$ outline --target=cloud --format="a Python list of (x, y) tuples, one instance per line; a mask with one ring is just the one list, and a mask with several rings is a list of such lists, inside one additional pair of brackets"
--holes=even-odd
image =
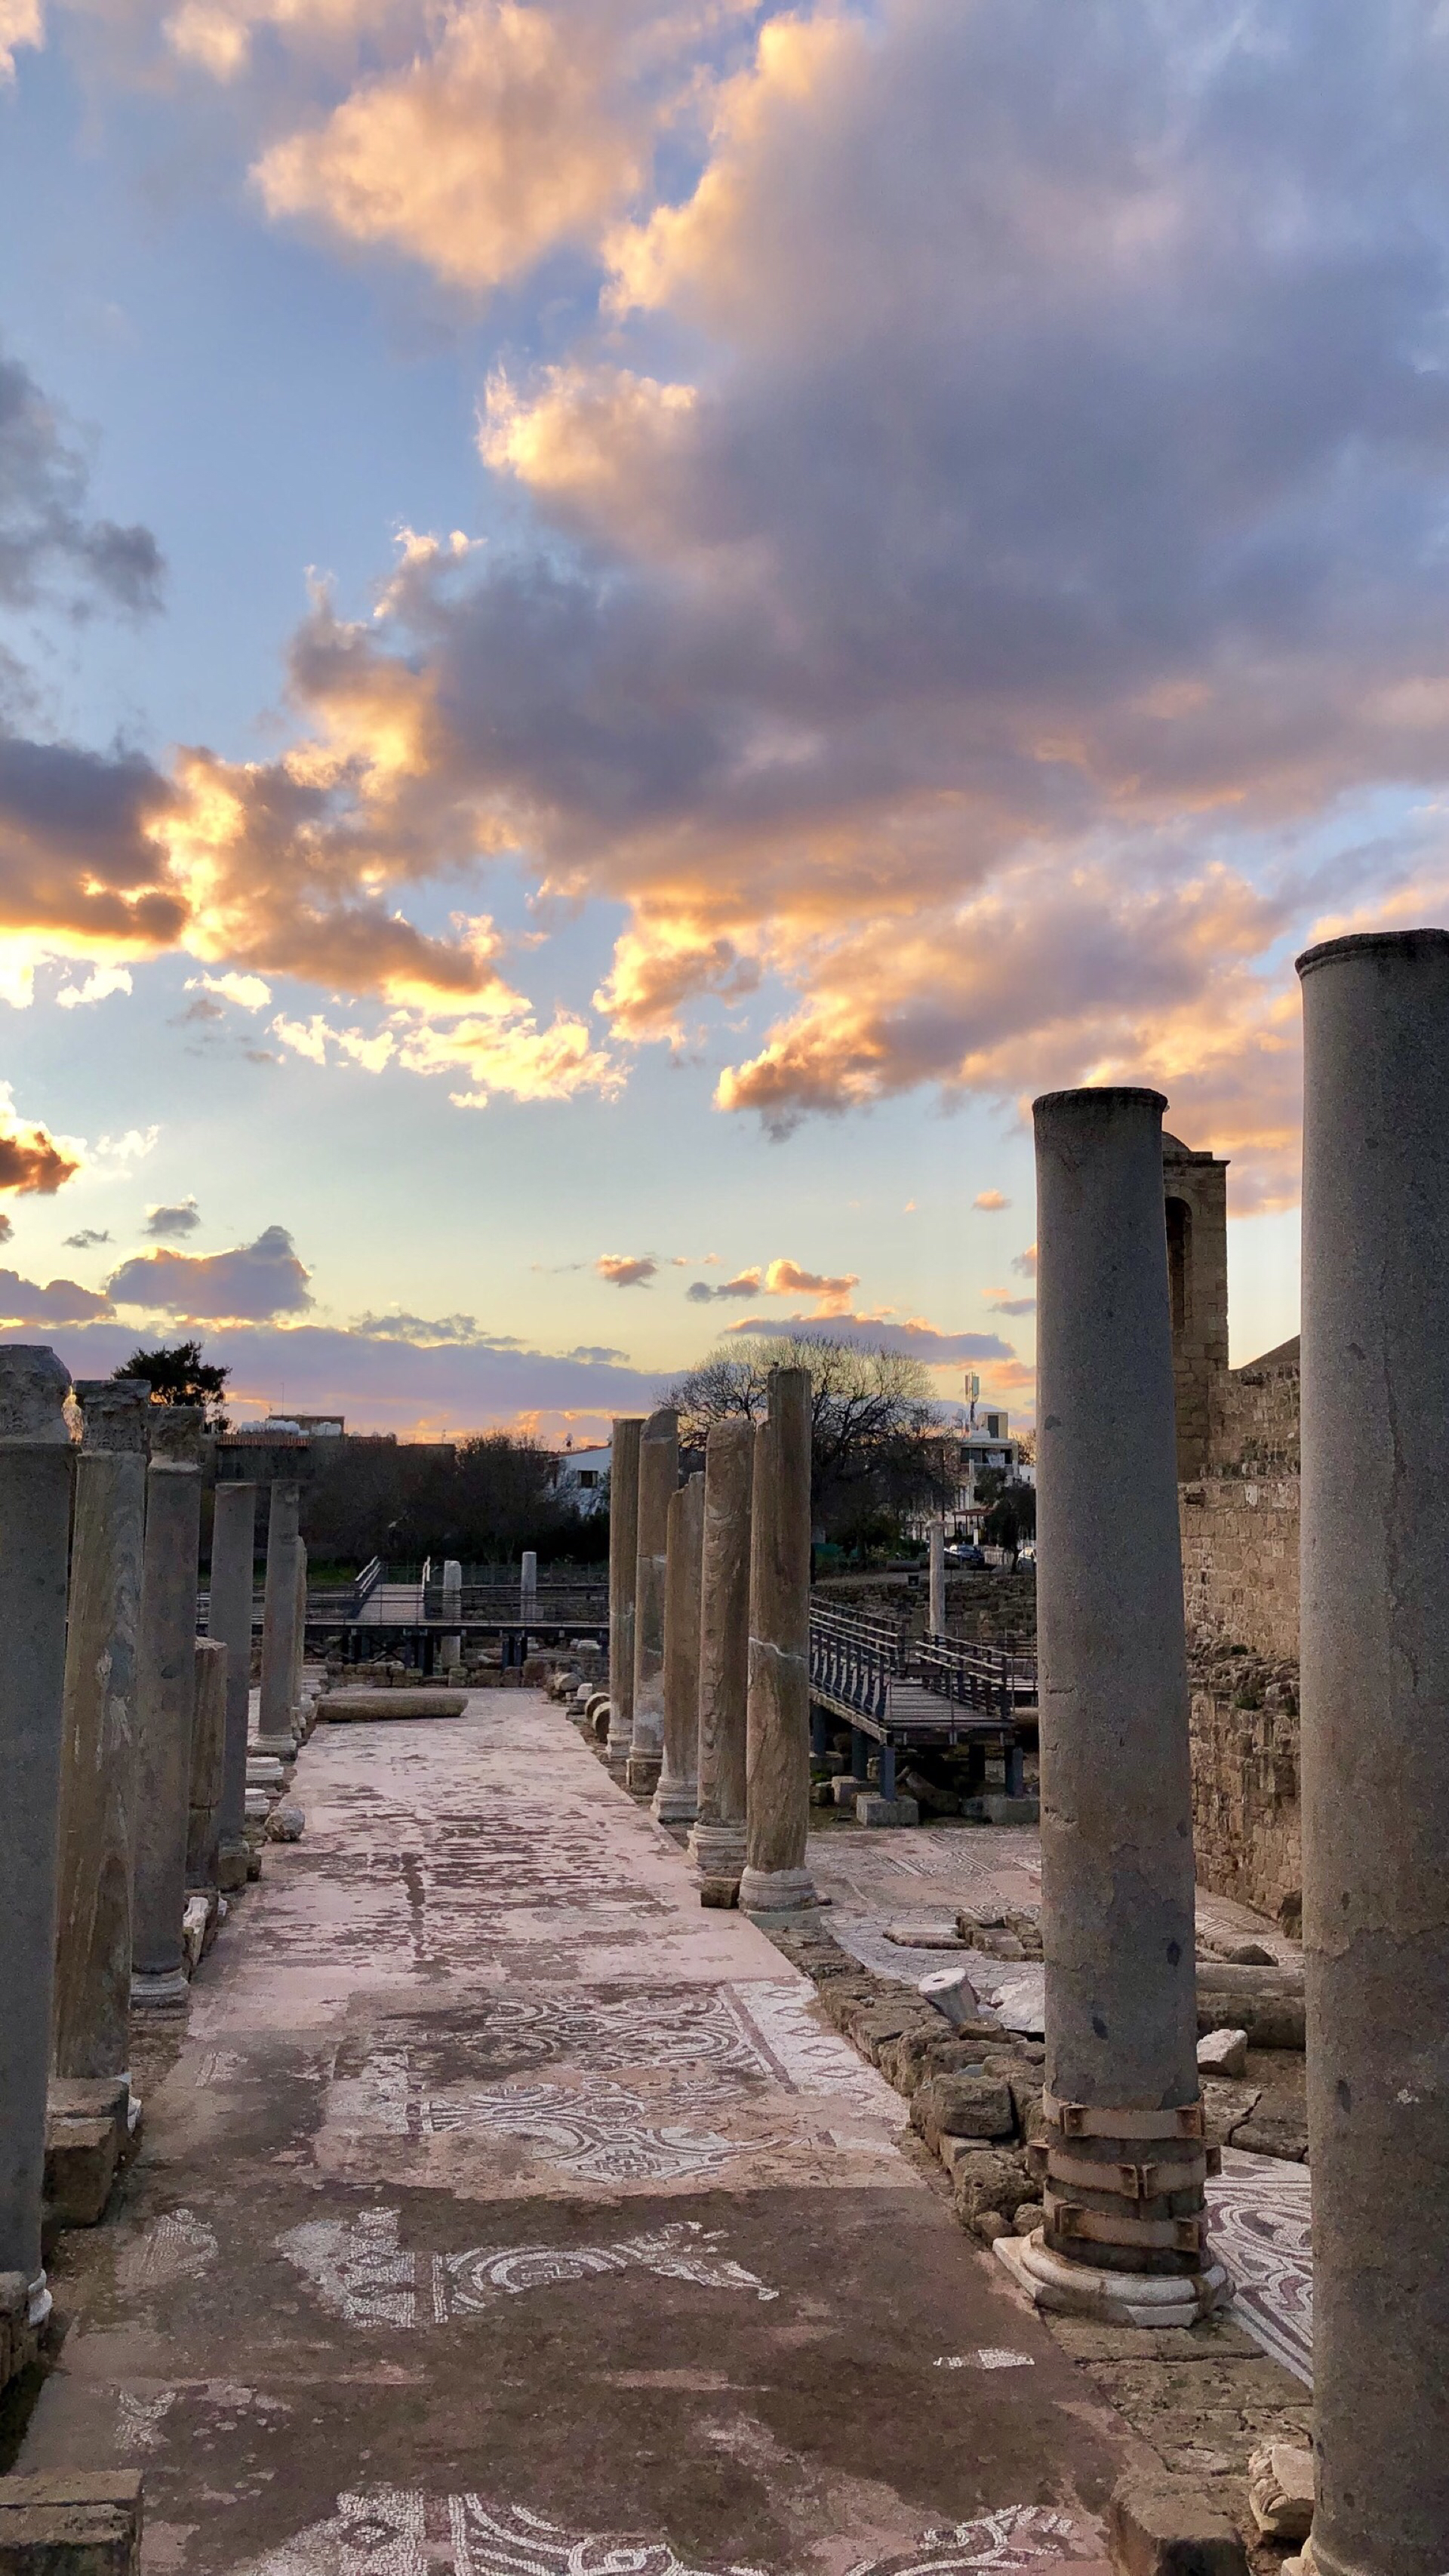
[(0, 1270), (0, 1323), (44, 1328), (90, 1321), (111, 1314), (109, 1297), (90, 1291), (67, 1279), (56, 1279), (44, 1286), (25, 1280), (11, 1270)]
[(644, 1256), (606, 1255), (598, 1256), (592, 1266), (601, 1279), (619, 1288), (648, 1286), (660, 1268), (656, 1258)]
[[(829, 1335), (865, 1348), (915, 1356), (930, 1366), (966, 1361), (1011, 1361), (1013, 1346), (990, 1333), (943, 1333), (924, 1319), (913, 1318), (899, 1324), (873, 1316), (845, 1313), (829, 1318)], [(789, 1338), (821, 1323), (821, 1317), (800, 1313), (787, 1317), (751, 1316), (732, 1323), (726, 1329), (729, 1334)]]
[(7, 1242), (13, 1238), (14, 1230), (13, 1221), (8, 1214), (0, 1213), (0, 1243)]
[[(251, 1013), (270, 1006), (272, 998), (271, 987), (258, 975), (226, 972), (219, 975), (205, 974), (187, 979), (186, 989), (220, 997)], [(199, 1004), (192, 1007), (200, 1010)]]
[(1011, 1264), (1012, 1269), (1021, 1276), (1035, 1278), (1038, 1264), (1037, 1244), (1034, 1242), (1021, 1253), (1013, 1258)]
[(985, 1212), (1000, 1212), (1010, 1207), (1012, 1202), (999, 1191), (995, 1189), (990, 1189), (977, 1194), (972, 1205), (978, 1210)]
[(64, 1239), (66, 1248), (85, 1250), (111, 1242), (112, 1238), (109, 1231), (86, 1228)]
[(0, 87), (14, 79), (14, 52), (20, 46), (39, 46), (43, 40), (43, 24), (38, 0), (0, 0)]
[(20, 1118), (14, 1110), (10, 1085), (0, 1083), (0, 1191), (52, 1196), (82, 1168), (81, 1148), (71, 1140), (56, 1141), (44, 1126)]
[(850, 1294), (859, 1283), (858, 1273), (830, 1276), (807, 1271), (788, 1259), (777, 1259), (770, 1263), (764, 1282), (764, 1293), (772, 1295), (813, 1294), (820, 1299), (819, 1314), (823, 1316), (847, 1312)]
[[(29, 608), (47, 598), (60, 598), (74, 615), (85, 615), (98, 603), (138, 615), (158, 607), (163, 566), (155, 538), (141, 525), (125, 527), (86, 514), (88, 475), (84, 452), (59, 407), (47, 398), (22, 362), (0, 354), (0, 607)], [(39, 42), (40, 16), (23, 0), (0, 0), (0, 78), (10, 74), (14, 44)]]
[(724, 1283), (712, 1284), (701, 1281), (692, 1283), (686, 1291), (686, 1297), (689, 1302), (704, 1304), (718, 1300), (734, 1300), (753, 1297), (764, 1292), (762, 1271), (758, 1266), (742, 1271)]
[(311, 1304), (308, 1272), (296, 1255), (291, 1235), (278, 1224), (266, 1228), (254, 1243), (208, 1256), (189, 1256), (164, 1249), (125, 1261), (105, 1284), (112, 1303), (198, 1321), (229, 1319), (260, 1320), (302, 1312)]
[(1013, 1297), (1004, 1291), (992, 1291), (989, 1302), (991, 1311), (1013, 1317), (1018, 1317), (1034, 1313), (1038, 1301), (1033, 1297)]
[(155, 1205), (148, 1209), (147, 1220), (142, 1232), (151, 1237), (185, 1236), (195, 1231), (202, 1222), (194, 1196), (180, 1203)]

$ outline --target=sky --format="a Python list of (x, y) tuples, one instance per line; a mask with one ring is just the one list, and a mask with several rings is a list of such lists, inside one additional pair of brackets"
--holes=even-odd
[(104, 1374), (140, 1340), (196, 1332), (233, 1371), (234, 1415), (341, 1407), (352, 1424), (430, 1438), (511, 1423), (586, 1440), (729, 1335), (813, 1324), (920, 1356), (946, 1400), (971, 1372), (1022, 1421), (1033, 1406), (1032, 1094), (1076, 1082), (1153, 1081), (1181, 1138), (1229, 1157), (1232, 1354), (1239, 1364), (1297, 1329), (1298, 950), (1335, 930), (1445, 920), (1449, 757), (1449, 23), (1440, 7), (1316, 0), (880, 0), (787, 8), (692, 0), (0, 0), (0, 1265), (0, 1330)]

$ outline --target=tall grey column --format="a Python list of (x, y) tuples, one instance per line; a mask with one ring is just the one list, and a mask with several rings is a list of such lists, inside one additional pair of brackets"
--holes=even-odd
[(294, 1591), (292, 1698), (294, 1738), (304, 1731), (302, 1706), (304, 1682), (308, 1567), (308, 1552), (305, 1541), (298, 1537)]
[(54, 2072), (67, 2081), (115, 2079), (128, 2074), (132, 1931), (131, 1904), (135, 1786), (135, 1692), (145, 1502), (148, 1389), (137, 1381), (82, 1380), (76, 1386), (84, 1423), (83, 1449), (77, 1460), (65, 1670), (53, 2018)]
[(818, 1902), (806, 1863), (810, 1777), (809, 1676), (809, 1603), (811, 1535), (811, 1380), (807, 1370), (778, 1369), (770, 1374), (767, 1419), (756, 1432), (752, 1500), (747, 1716), (747, 1864), (740, 1884), (740, 1907), (755, 1911), (790, 1910)]
[(610, 1710), (607, 1755), (610, 1771), (619, 1778), (626, 1768), (632, 1741), (640, 1437), (644, 1427), (642, 1418), (617, 1418), (613, 1421), (609, 1498), (610, 1520), (609, 1589), (610, 1640), (609, 1673)]
[(214, 1499), (209, 1618), (209, 1634), (227, 1648), (225, 1731), (216, 1883), (222, 1893), (241, 1889), (247, 1881), (247, 1848), (244, 1831), (252, 1636), (256, 1487), (254, 1483), (218, 1484)]
[(748, 1418), (734, 1417), (712, 1423), (707, 1435), (702, 1559), (698, 1777), (698, 1815), (688, 1846), (699, 1869), (705, 1901), (727, 1901), (737, 1892), (746, 1857), (746, 1719), (748, 1683), (751, 1490), (755, 1432)]
[(928, 1634), (933, 1637), (944, 1637), (946, 1621), (945, 1596), (944, 1522), (938, 1519), (931, 1522), (928, 1533), (929, 1555), (928, 1590)]
[(692, 1823), (697, 1813), (701, 1595), (704, 1500), (703, 1478), (694, 1475), (670, 1497), (668, 1510), (665, 1615), (663, 1760), (651, 1810), (662, 1823)]
[(209, 1637), (194, 1640), (195, 1689), (189, 1788), (189, 1811), (185, 1882), (187, 1890), (214, 1894), (219, 1888), (218, 1862), (226, 1725), (228, 1648)]
[(462, 1617), (462, 1566), (460, 1560), (446, 1559), (443, 1566), (442, 1615), (450, 1630), (441, 1640), (441, 1659), (445, 1670), (452, 1670), (461, 1659), (462, 1645), (461, 1629)]
[(199, 1407), (152, 1406), (148, 1416), (150, 1446), (137, 1671), (136, 1815), (132, 1937), (132, 2007), (184, 2010), (188, 1989), (182, 1956), (193, 1722), (203, 1414)]
[(534, 1550), (523, 1551), (521, 1562), (520, 1591), (520, 1616), (525, 1622), (534, 1619), (537, 1614), (537, 1556)]
[(1449, 2557), (1449, 2102), (1444, 2056), (1449, 2019), (1449, 1082), (1449, 932), (1431, 929), (1333, 940), (1301, 957), (1305, 1042), (1302, 1359), (1302, 1810), (1310, 2148), (1313, 2189), (1316, 2506), (1310, 2552), (1320, 2576), (1441, 2576)]
[(29, 2321), (41, 2323), (51, 2307), (41, 2259), (41, 2213), (50, 2055), (71, 1471), (70, 1437), (63, 1409), (71, 1381), (55, 1353), (46, 1347), (0, 1346), (0, 1982), (0, 2272), (19, 2273), (29, 2286)]
[(678, 1424), (676, 1410), (665, 1407), (652, 1412), (643, 1425), (640, 1446), (635, 1603), (634, 1705), (627, 1783), (632, 1793), (651, 1797), (662, 1767), (664, 1710), (663, 1695), (664, 1624), (669, 1500), (678, 1486)]
[(260, 1698), (257, 1745), (261, 1751), (290, 1763), (295, 1752), (294, 1693), (296, 1593), (298, 1566), (300, 1490), (296, 1481), (277, 1481), (271, 1486), (265, 1585)]
[(1141, 2325), (1182, 2325), (1207, 2312), (1227, 2286), (1205, 2251), (1203, 2125), (1196, 2057), (1195, 1902), (1183, 1594), (1177, 1511), (1175, 1418), (1161, 1150), (1162, 1096), (1150, 1090), (1094, 1088), (1047, 1095), (1035, 1103), (1038, 1198), (1039, 1597), (1047, 2150), (1044, 2229), (1003, 2255), (1042, 2304)]

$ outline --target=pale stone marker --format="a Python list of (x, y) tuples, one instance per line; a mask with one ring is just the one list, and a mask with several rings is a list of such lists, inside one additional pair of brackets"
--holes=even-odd
[(748, 1418), (736, 1417), (715, 1422), (707, 1433), (702, 1557), (698, 1777), (698, 1816), (687, 1846), (710, 1893), (737, 1889), (746, 1859), (746, 1724), (749, 1653), (750, 1516), (755, 1431)]
[(677, 1414), (673, 1408), (660, 1408), (647, 1418), (641, 1434), (636, 1564), (634, 1699), (631, 1745), (626, 1779), (632, 1793), (652, 1797), (662, 1765), (664, 1620), (669, 1500), (678, 1485)]
[(256, 1488), (254, 1483), (219, 1484), (215, 1495), (208, 1625), (210, 1635), (227, 1648), (225, 1733), (216, 1884), (223, 1894), (242, 1888), (247, 1881), (247, 1847), (244, 1830), (252, 1634)]
[(41, 2215), (50, 2057), (72, 1444), (63, 1409), (71, 1381), (57, 1355), (46, 1347), (0, 1346), (0, 1970), (5, 1996), (0, 2016), (0, 2274), (19, 2275), (26, 2283), (29, 2322), (39, 2325), (51, 2309), (41, 2256)]
[(937, 1520), (931, 1523), (928, 1534), (929, 1552), (928, 1595), (928, 1634), (934, 1638), (944, 1637), (946, 1629), (944, 1538), (944, 1522)]
[(195, 1704), (195, 1651), (203, 1414), (199, 1407), (151, 1406), (148, 1418), (150, 1445), (137, 1670), (137, 1760), (131, 1999), (133, 2008), (184, 2009), (189, 1991), (182, 1960), (192, 1735)]
[(1302, 1367), (1302, 1796), (1309, 2134), (1313, 2200), (1314, 2414), (1317, 2502), (1306, 2562), (1322, 2576), (1442, 2576), (1449, 2563), (1449, 2092), (1443, 2069), (1449, 2017), (1449, 1313), (1449, 931), (1433, 929), (1331, 940), (1300, 958), (1305, 1038)]
[(818, 1902), (806, 1862), (810, 1776), (809, 1683), (809, 1602), (811, 1527), (811, 1381), (807, 1370), (783, 1369), (770, 1373), (768, 1419), (756, 1430), (752, 1500), (747, 1727), (747, 1863), (740, 1885), (740, 1907), (755, 1911), (795, 1910)]
[(257, 1746), (264, 1752), (290, 1763), (295, 1750), (293, 1719), (296, 1640), (296, 1593), (298, 1569), (300, 1490), (296, 1480), (273, 1482), (270, 1493)]
[(695, 1475), (670, 1497), (668, 1515), (665, 1618), (663, 1762), (651, 1809), (662, 1823), (692, 1823), (697, 1813), (701, 1591), (704, 1502), (704, 1479)]
[(1042, 1927), (1045, 1953), (1046, 2113), (1045, 2226), (1029, 2238), (1000, 2240), (996, 2250), (1039, 2304), (1133, 2325), (1188, 2325), (1226, 2294), (1226, 2277), (1208, 2256), (1204, 2210), (1206, 2155), (1196, 2055), (1195, 1912), (1188, 1707), (1161, 1138), (1162, 1096), (1148, 1090), (1097, 1088), (1051, 1094), (1035, 1102), (1038, 1202)]
[(610, 1617), (609, 1670), (610, 1710), (607, 1755), (611, 1775), (621, 1778), (626, 1769), (632, 1743), (639, 1472), (640, 1443), (644, 1419), (631, 1417), (613, 1420), (610, 1483), (609, 1613)]
[(148, 1389), (138, 1382), (83, 1380), (76, 1384), (85, 1426), (82, 1453), (77, 1460), (65, 1674), (53, 2021), (55, 2074), (70, 2081), (127, 2077), (131, 1959), (131, 1906), (135, 1781), (135, 1689), (145, 1501)]

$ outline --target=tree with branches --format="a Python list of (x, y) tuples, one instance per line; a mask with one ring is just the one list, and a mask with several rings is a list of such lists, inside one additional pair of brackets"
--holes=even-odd
[(197, 1338), (170, 1345), (161, 1345), (149, 1350), (140, 1345), (113, 1373), (114, 1380), (140, 1380), (148, 1386), (152, 1404), (200, 1406), (204, 1412), (207, 1430), (222, 1433), (231, 1427), (223, 1409), (226, 1382), (230, 1372), (226, 1366), (206, 1363), (202, 1357), (203, 1344)]
[(766, 1413), (770, 1372), (777, 1368), (805, 1368), (812, 1381), (812, 1517), (814, 1536), (856, 1545), (891, 1540), (905, 1515), (943, 1508), (949, 1479), (939, 1431), (941, 1418), (925, 1367), (911, 1356), (840, 1340), (821, 1330), (786, 1337), (744, 1336), (721, 1345), (675, 1383), (666, 1399), (680, 1414), (681, 1446), (698, 1453), (713, 1421), (734, 1415), (760, 1421)]

